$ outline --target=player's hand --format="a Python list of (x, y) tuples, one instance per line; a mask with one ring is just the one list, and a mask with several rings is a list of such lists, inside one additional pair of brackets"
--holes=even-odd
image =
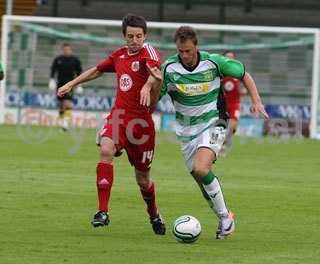
[(146, 65), (150, 74), (156, 79), (161, 82), (163, 78), (162, 77), (162, 73), (160, 69), (156, 67), (150, 67), (147, 63)]
[(144, 85), (141, 90), (140, 93), (140, 104), (143, 106), (148, 106), (149, 108), (151, 99), (150, 94), (150, 90), (151, 90), (149, 86)]
[(55, 79), (51, 78), (49, 81), (48, 86), (49, 90), (53, 91), (56, 90), (57, 86)]
[(69, 83), (66, 84), (62, 86), (63, 87), (58, 88), (57, 94), (59, 97), (63, 97), (66, 94), (70, 92), (73, 88), (73, 86)]
[(258, 103), (254, 104), (250, 107), (251, 114), (252, 113), (257, 114), (261, 114), (262, 116), (265, 120), (269, 119), (269, 117), (263, 105), (264, 104)]

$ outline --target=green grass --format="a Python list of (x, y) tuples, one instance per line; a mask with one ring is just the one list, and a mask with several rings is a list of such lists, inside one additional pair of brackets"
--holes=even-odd
[[(217, 222), (186, 169), (178, 145), (172, 143), (173, 134), (159, 134), (152, 174), (156, 182), (158, 203), (169, 229), (166, 236), (160, 237), (154, 235), (148, 221), (144, 203), (141, 198), (133, 174), (133, 170), (129, 165), (125, 155), (115, 161), (115, 179), (110, 206), (111, 214), (111, 224), (106, 228), (93, 229), (88, 223), (96, 210), (95, 167), (98, 156), (94, 141), (96, 133), (92, 130), (84, 131), (75, 141), (69, 133), (61, 134), (55, 129), (0, 126), (0, 264), (43, 264), (74, 263), (78, 264), (123, 263), (162, 263), (174, 264), (241, 263), (246, 264), (255, 263), (319, 263), (320, 257), (319, 243), (320, 237), (319, 219), (320, 215), (320, 167), (319, 156), (320, 142), (311, 140), (278, 142), (274, 143), (267, 139), (258, 141), (236, 138), (232, 153), (226, 158), (220, 158), (214, 167), (222, 182), (227, 203), (237, 215), (237, 229), (232, 239), (225, 241), (216, 241), (214, 237)], [(171, 233), (170, 227), (176, 217), (184, 214), (191, 214), (198, 218), (202, 225), (202, 233), (197, 243), (189, 245), (176, 242)], [(47, 138), (42, 141), (37, 139)]]

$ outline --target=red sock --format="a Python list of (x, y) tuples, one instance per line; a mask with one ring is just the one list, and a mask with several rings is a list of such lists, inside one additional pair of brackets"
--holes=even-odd
[(113, 182), (113, 166), (114, 165), (106, 163), (100, 162), (97, 164), (96, 171), (96, 183), (98, 195), (99, 205), (99, 211), (108, 212), (108, 206), (110, 195), (111, 189)]
[(147, 205), (147, 210), (150, 217), (151, 218), (157, 217), (158, 215), (158, 209), (156, 205), (155, 196), (155, 187), (153, 182), (151, 182), (151, 184), (149, 188), (145, 191), (140, 188), (141, 194)]

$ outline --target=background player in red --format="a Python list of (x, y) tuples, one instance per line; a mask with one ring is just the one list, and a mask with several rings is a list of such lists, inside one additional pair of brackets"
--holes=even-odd
[[(246, 94), (246, 90), (241, 88), (241, 84), (240, 80), (234, 78), (229, 76), (224, 76), (223, 81), (224, 94), (227, 110), (229, 117), (229, 122), (228, 129), (225, 141), (222, 150), (221, 154), (225, 154), (227, 150), (231, 148), (232, 142), (232, 138), (235, 133), (236, 132), (240, 116), (240, 97)], [(223, 55), (229, 58), (234, 59), (236, 58), (236, 54), (231, 51), (226, 51)]]
[(154, 90), (160, 90), (161, 78), (158, 73), (160, 65), (160, 60), (158, 51), (148, 44), (144, 42), (146, 38), (146, 22), (144, 18), (136, 15), (129, 14), (123, 18), (122, 29), (127, 46), (121, 48), (115, 51), (95, 67), (88, 70), (70, 82), (58, 89), (58, 95), (62, 96), (81, 83), (98, 78), (105, 72), (115, 72), (117, 79), (117, 91), (115, 103), (103, 127), (97, 136), (97, 143), (100, 147), (100, 160), (97, 165), (96, 170), (96, 180), (99, 204), (99, 211), (95, 214), (91, 223), (94, 227), (108, 225), (109, 221), (108, 205), (113, 179), (113, 157), (121, 154), (122, 149), (126, 150), (130, 163), (134, 166), (135, 170), (136, 181), (140, 188), (141, 194), (147, 205), (147, 209), (153, 229), (156, 234), (165, 235), (165, 224), (160, 214), (156, 204), (154, 183), (150, 177), (150, 169), (153, 157), (155, 142), (155, 132), (152, 114), (154, 107), (150, 101), (150, 93)]

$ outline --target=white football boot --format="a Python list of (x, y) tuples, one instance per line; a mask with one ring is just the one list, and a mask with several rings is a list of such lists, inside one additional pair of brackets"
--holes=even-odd
[(218, 226), (216, 233), (216, 239), (221, 239), (219, 240), (225, 239), (231, 236), (235, 230), (235, 222), (234, 218), (235, 218), (234, 214), (230, 211), (229, 211), (228, 215), (220, 218)]

